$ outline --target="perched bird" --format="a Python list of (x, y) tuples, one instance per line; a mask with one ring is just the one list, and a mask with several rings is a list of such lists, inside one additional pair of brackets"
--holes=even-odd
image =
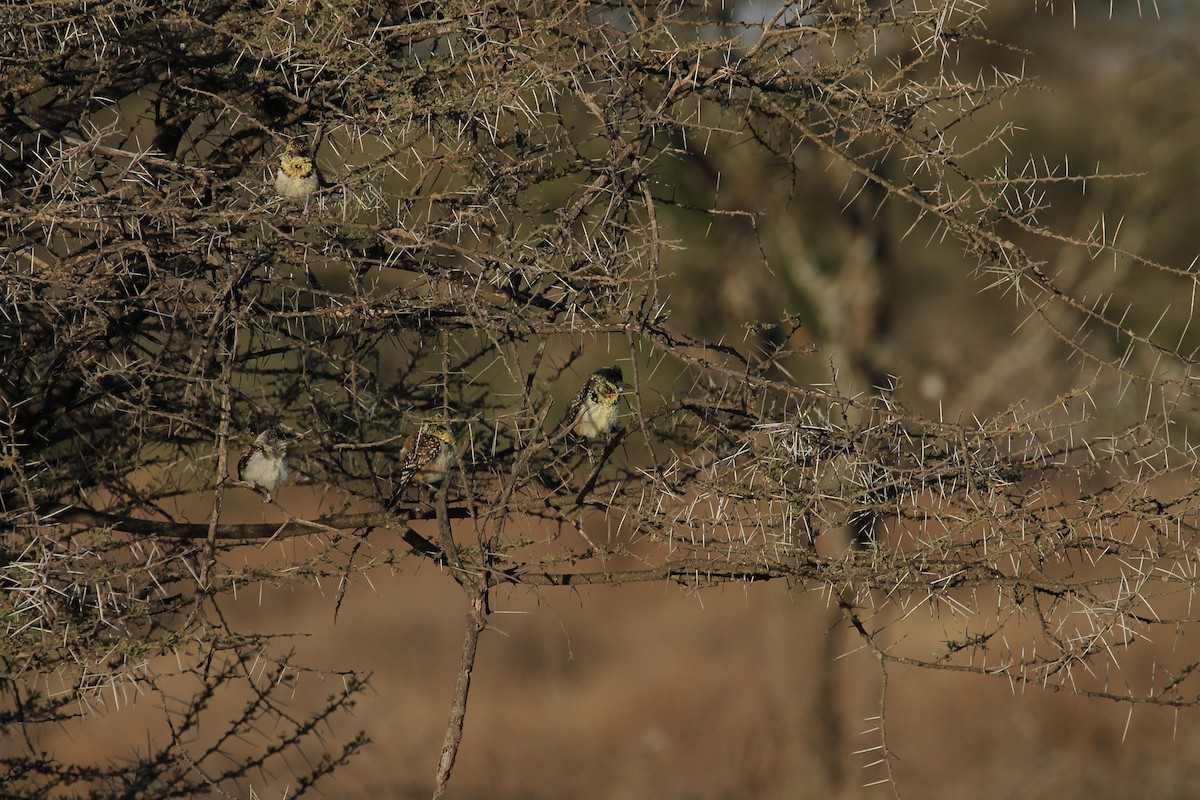
[(307, 154), (304, 143), (298, 139), (288, 142), (276, 173), (275, 186), (276, 191), (285, 198), (296, 199), (305, 199), (316, 191), (321, 186), (321, 178), (314, 159)]
[(253, 443), (243, 454), (238, 462), (238, 472), (241, 480), (265, 491), (267, 496), (264, 502), (270, 502), (274, 491), (286, 480), (288, 473), (288, 463), (287, 448), (295, 442), (274, 428), (269, 428), (258, 435)]
[(623, 374), (618, 366), (610, 366), (596, 371), (588, 379), (572, 402), (564, 419), (570, 430), (577, 436), (590, 440), (606, 438), (616, 429), (620, 418), (619, 399), (623, 383)]
[(456, 463), (457, 459), (453, 435), (449, 426), (443, 419), (435, 419), (423, 423), (417, 433), (409, 438), (400, 452), (401, 468), (394, 497), (399, 497), (413, 480), (433, 486), (441, 482)]

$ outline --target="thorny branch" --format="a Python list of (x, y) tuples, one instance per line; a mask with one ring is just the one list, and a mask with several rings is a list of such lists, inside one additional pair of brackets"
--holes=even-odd
[[(297, 712), (283, 700), (289, 682), (311, 674), (269, 634), (234, 629), (222, 608), (241, 586), (338, 580), (341, 585), (414, 558), (435, 563), (461, 586), (468, 610), (462, 660), (433, 791), (444, 793), (460, 745), (480, 633), (505, 590), (660, 581), (693, 588), (768, 580), (842, 599), (844, 619), (883, 664), (963, 671), (1128, 703), (1200, 706), (1199, 661), (1175, 648), (1146, 675), (1123, 672), (1128, 655), (1195, 622), (1194, 374), (1197, 345), (1192, 323), (1193, 270), (1146, 257), (1102, 224), (1055, 224), (1053, 192), (1117, 180), (1013, 159), (1014, 121), (983, 127), (1026, 79), (973, 59), (991, 47), (986, 2), (780, 2), (760, 19), (699, 4), (377, 5), (356, 16), (239, 3), (170, 5), (158, 14), (136, 4), (0, 3), (7, 46), (0, 87), (0, 521), (2, 525), (0, 727), (19, 748), (0, 779), (31, 797), (57, 786), (113, 795), (243, 794), (257, 772), (290, 774), (301, 793), (353, 756), (366, 737), (318, 735), (364, 688), (354, 674), (330, 700)], [(947, 277), (1015, 299), (1028, 337), (1011, 362), (969, 372), (955, 418), (907, 389), (897, 322), (900, 290), (936, 293)], [(150, 687), (178, 742), (154, 745), (128, 765), (76, 765), (42, 760), (35, 732), (71, 718), (71, 701), (104, 680)], [(303, 434), (268, 523), (239, 522), (231, 500), (254, 489), (231, 468), (258, 432), (276, 424)], [(460, 465), (438, 491), (392, 507), (404, 438), (437, 413), (451, 418)], [(599, 441), (578, 441), (562, 416), (591, 371), (616, 364), (630, 381), (619, 428)], [(313, 151), (325, 187), (299, 203), (276, 196), (273, 176), (285, 142), (296, 139)], [(186, 744), (220, 693), (238, 693), (244, 709), (210, 749)], [(932, 327), (908, 334), (930, 352), (974, 337), (943, 298)], [(1151, 312), (1115, 299), (1148, 274), (1165, 301)], [(943, 640), (904, 634), (917, 611), (937, 621)], [(64, 675), (73, 692), (42, 694), (36, 676)], [(860, 546), (847, 547), (841, 531), (865, 518)], [(169, 707), (167, 685), (190, 680), (181, 705)]]

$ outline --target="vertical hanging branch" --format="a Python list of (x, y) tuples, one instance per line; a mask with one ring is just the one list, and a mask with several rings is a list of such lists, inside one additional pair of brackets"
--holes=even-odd
[(444, 794), (455, 763), (461, 742), (470, 684), (474, 666), (480, 634), (486, 626), (483, 593), (476, 593), (470, 599), (460, 667), (445, 737), (441, 751), (433, 796), (435, 800)]
[(660, 315), (659, 286), (660, 282), (662, 245), (660, 239), (654, 199), (647, 180), (643, 179), (639, 181), (642, 198), (647, 213), (648, 231), (651, 245), (649, 278), (650, 282), (650, 294), (643, 302), (642, 315), (654, 319)]
[(222, 359), (220, 378), (220, 417), (217, 440), (216, 479), (216, 488), (203, 561), (199, 578), (200, 587), (205, 590), (210, 586), (210, 575), (216, 559), (216, 531), (222, 511), (224, 490), (228, 472), (227, 461), (230, 422), (232, 413), (231, 384), (233, 364), (236, 358), (238, 321), (235, 315), (230, 315), (228, 319), (229, 331), (222, 337), (224, 344), (220, 351)]
[(860, 750), (855, 754), (864, 754), (878, 752), (878, 758), (864, 765), (864, 770), (882, 765), (886, 772), (885, 778), (865, 784), (865, 788), (884, 784), (888, 785), (894, 797), (899, 799), (900, 795), (893, 766), (896, 757), (889, 747), (887, 736), (888, 659), (884, 650), (880, 648), (872, 633), (868, 631), (851, 602), (843, 598), (838, 602), (834, 615), (840, 617), (861, 637), (865, 645), (875, 656), (880, 668), (879, 711), (877, 718), (867, 720), (876, 723), (876, 727), (863, 733), (872, 733), (878, 730), (880, 741), (878, 745)]
[(886, 783), (897, 800), (901, 797), (897, 784), (893, 764), (896, 758), (888, 744), (887, 729), (888, 670), (886, 662), (880, 661), (881, 680), (879, 702), (879, 709), (880, 759), (886, 771), (886, 777), (877, 783)]
[(437, 491), (437, 516), (443, 542), (453, 575), (466, 594), (468, 601), (463, 649), (446, 731), (437, 771), (433, 796), (435, 800), (444, 794), (454, 766), (461, 741), (471, 680), (475, 663), (480, 635), (486, 626), (487, 590), (486, 576), (466, 570), (453, 541), (447, 506), (447, 479)]

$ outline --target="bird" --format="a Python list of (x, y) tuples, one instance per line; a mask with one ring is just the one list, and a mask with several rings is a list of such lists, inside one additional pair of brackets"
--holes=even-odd
[(286, 480), (288, 473), (288, 460), (287, 449), (295, 440), (288, 438), (275, 428), (269, 428), (258, 435), (254, 441), (241, 456), (238, 462), (238, 472), (241, 480), (265, 491), (266, 495), (264, 503), (271, 502), (274, 491)]
[(620, 367), (610, 366), (598, 370), (591, 374), (572, 402), (564, 419), (571, 432), (578, 437), (589, 440), (608, 438), (617, 427), (620, 418), (619, 399), (623, 383), (623, 377)]
[(304, 143), (299, 138), (288, 142), (276, 172), (275, 189), (283, 197), (291, 199), (305, 199), (316, 191), (321, 186), (321, 176), (314, 159), (307, 154)]
[(400, 453), (401, 468), (394, 497), (399, 497), (414, 479), (433, 487), (442, 481), (457, 462), (454, 438), (449, 425), (442, 417), (423, 422), (417, 433), (409, 437)]

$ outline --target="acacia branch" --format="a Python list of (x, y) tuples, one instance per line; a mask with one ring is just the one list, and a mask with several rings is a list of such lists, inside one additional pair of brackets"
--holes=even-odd
[[(405, 519), (384, 511), (366, 513), (333, 515), (312, 521), (293, 519), (283, 523), (224, 523), (211, 526), (206, 523), (187, 523), (126, 517), (86, 508), (74, 507), (57, 514), (53, 519), (61, 524), (81, 524), (139, 536), (158, 536), (176, 539), (206, 539), (212, 529), (216, 539), (228, 541), (246, 541), (303, 536), (330, 530), (351, 530), (367, 528), (384, 528), (399, 529), (403, 538), (417, 554), (440, 560), (443, 554), (441, 549), (409, 527)], [(456, 509), (455, 517), (467, 516), (460, 509)], [(423, 518), (415, 514), (408, 519)]]
[(449, 556), (455, 578), (468, 597), (468, 606), (462, 656), (436, 776), (433, 799), (439, 798), (444, 794), (453, 769), (461, 742), (472, 675), (476, 659), (479, 638), (486, 625), (488, 587), (486, 573), (480, 574), (469, 571), (465, 568), (453, 539), (446, 501), (448, 481), (444, 481), (437, 494), (436, 500), (439, 526), (444, 546)]

